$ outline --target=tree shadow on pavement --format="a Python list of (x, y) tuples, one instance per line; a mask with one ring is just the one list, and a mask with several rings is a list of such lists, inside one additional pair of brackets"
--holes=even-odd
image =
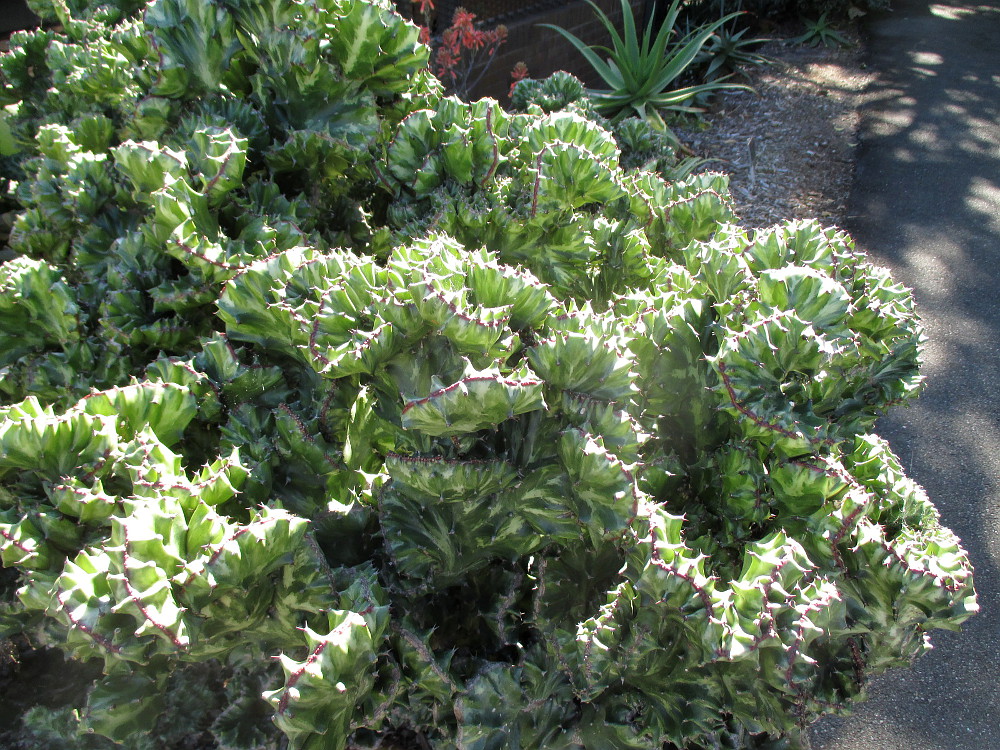
[(954, 5), (898, 0), (892, 12), (869, 22), (868, 54), (878, 76), (865, 98), (856, 178), (850, 204), (849, 231), (876, 261), (891, 268), (895, 279), (912, 288), (928, 335), (925, 392), (910, 408), (894, 414), (879, 425), (911, 477), (923, 485), (942, 515), (942, 522), (960, 536), (974, 564), (981, 611), (958, 633), (932, 632), (935, 651), (919, 660), (912, 670), (897, 670), (873, 682), (868, 703), (859, 705), (851, 719), (825, 719), (812, 731), (813, 750), (987, 750), (1000, 747), (996, 724), (1000, 695), (1000, 535), (1000, 71), (995, 50), (1000, 34), (1000, 7), (993, 5)]

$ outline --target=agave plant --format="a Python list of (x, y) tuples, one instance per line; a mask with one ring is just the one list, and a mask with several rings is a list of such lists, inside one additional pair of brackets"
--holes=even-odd
[(819, 18), (814, 20), (805, 18), (802, 19), (806, 29), (803, 34), (790, 40), (794, 44), (816, 47), (821, 44), (826, 47), (838, 46), (843, 47), (851, 46), (851, 42), (840, 32), (833, 27), (833, 23), (828, 20), (828, 13), (824, 12)]
[(679, 36), (676, 28), (682, 0), (673, 1), (659, 30), (654, 33), (654, 22), (651, 18), (640, 38), (629, 1), (622, 0), (623, 32), (619, 33), (607, 15), (590, 0), (586, 0), (610, 34), (612, 48), (588, 45), (568, 31), (555, 25), (543, 24), (564, 36), (583, 56), (608, 87), (589, 91), (601, 113), (615, 122), (632, 113), (648, 120), (658, 128), (666, 129), (661, 113), (698, 111), (691, 103), (696, 96), (721, 89), (746, 87), (737, 84), (715, 81), (673, 88), (689, 70), (703, 47), (718, 29), (739, 14), (733, 13), (695, 29), (672, 42), (672, 37)]
[(737, 30), (733, 27), (722, 27), (715, 32), (696, 58), (696, 64), (702, 65), (703, 77), (709, 81), (720, 80), (734, 74), (748, 78), (747, 68), (771, 64), (772, 60), (754, 51), (756, 47), (770, 40), (763, 38), (744, 39), (745, 34), (749, 31), (749, 27)]

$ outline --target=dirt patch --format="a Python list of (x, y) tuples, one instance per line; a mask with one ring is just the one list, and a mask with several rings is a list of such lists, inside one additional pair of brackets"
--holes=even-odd
[(715, 159), (708, 169), (729, 172), (735, 207), (743, 225), (750, 227), (768, 226), (788, 218), (817, 218), (827, 225), (845, 226), (846, 206), (854, 172), (859, 100), (872, 76), (864, 67), (861, 44), (856, 33), (849, 32), (851, 47), (800, 47), (783, 40), (769, 42), (759, 51), (773, 61), (770, 65), (752, 69), (750, 83), (755, 92), (728, 91), (706, 115), (708, 128), (678, 131), (685, 144), (698, 156)]

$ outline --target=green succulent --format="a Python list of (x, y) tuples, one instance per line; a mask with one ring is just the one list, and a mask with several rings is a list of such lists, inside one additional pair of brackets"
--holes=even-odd
[(771, 64), (773, 61), (757, 52), (756, 48), (770, 40), (762, 38), (743, 38), (750, 29), (746, 27), (739, 29), (735, 27), (723, 26), (717, 29), (696, 58), (694, 64), (702, 69), (701, 75), (707, 80), (718, 80), (737, 73), (745, 78), (749, 77), (746, 69)]
[(99, 671), (82, 703), (26, 714), (25, 741), (143, 749), (208, 737), (222, 748), (375, 748), (404, 737), (435, 748), (596, 748), (744, 746), (793, 738), (812, 720), (860, 696), (865, 678), (926, 651), (928, 629), (957, 626), (978, 609), (967, 554), (873, 428), (879, 415), (918, 392), (922, 333), (910, 293), (864, 257), (844, 234), (802, 221), (748, 234), (735, 226), (724, 175), (671, 180), (623, 159), (619, 142), (644, 138), (570, 106), (507, 113), (491, 100), (468, 104), (441, 94), (415, 30), (382, 1), (156, 0), (143, 14), (107, 20), (106, 9), (63, 8), (64, 28), (16, 35), (0, 62), (19, 179), (11, 258), (0, 268), (0, 563), (17, 576), (0, 601), (0, 638), (20, 634)]
[(611, 47), (587, 45), (573, 34), (557, 26), (542, 24), (564, 36), (584, 58), (608, 88), (588, 90), (599, 112), (613, 120), (632, 114), (647, 119), (660, 129), (667, 129), (661, 113), (695, 111), (692, 104), (694, 97), (715, 91), (743, 87), (737, 84), (716, 81), (677, 86), (704, 46), (718, 29), (739, 14), (733, 13), (697, 28), (679, 39), (671, 39), (676, 33), (682, 0), (673, 0), (658, 30), (654, 28), (654, 18), (650, 20), (641, 36), (637, 29), (631, 5), (627, 0), (621, 2), (623, 27), (620, 33), (606, 14), (592, 1), (588, 0), (597, 17), (610, 35)]
[(821, 44), (826, 47), (831, 47), (835, 46), (846, 47), (852, 44), (843, 33), (837, 30), (828, 18), (828, 12), (824, 12), (816, 19), (803, 18), (802, 21), (807, 29), (803, 34), (791, 40), (792, 43), (816, 47)]

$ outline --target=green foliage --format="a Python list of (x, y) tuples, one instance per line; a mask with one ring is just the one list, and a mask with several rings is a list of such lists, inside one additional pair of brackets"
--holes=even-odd
[(754, 51), (758, 46), (770, 40), (759, 38), (744, 38), (750, 27), (740, 28), (724, 25), (713, 34), (694, 61), (694, 66), (700, 70), (699, 75), (705, 80), (711, 81), (725, 78), (734, 74), (748, 77), (747, 68), (771, 64), (770, 59)]
[(815, 20), (803, 18), (803, 22), (806, 28), (805, 32), (791, 41), (795, 43), (811, 46), (817, 46), (821, 44), (828, 47), (837, 46), (845, 47), (851, 44), (842, 33), (835, 29), (832, 22), (828, 20), (828, 13), (824, 12)]
[(582, 81), (566, 71), (557, 71), (547, 78), (538, 80), (527, 78), (515, 83), (511, 95), (511, 105), (514, 110), (524, 112), (534, 105), (546, 113), (568, 109), (573, 106), (583, 115), (594, 114), (592, 105)]
[(650, 170), (664, 145), (640, 126), (605, 127), (562, 77), (520, 112), (445, 97), (424, 69), (428, 51), (386, 1), (157, 0), (140, 16), (108, 19), (104, 10), (68, 9), (63, 31), (21, 33), (0, 61), (19, 170), (13, 258), (0, 265), (0, 561), (18, 577), (0, 604), (0, 637), (20, 633), (102, 670), (80, 706), (30, 712), (23, 737), (53, 746), (156, 748), (204, 737), (224, 748), (373, 748), (405, 736), (433, 747), (598, 748), (739, 746), (792, 737), (819, 714), (839, 710), (862, 692), (864, 678), (922, 653), (929, 628), (956, 627), (977, 609), (967, 555), (872, 427), (880, 414), (917, 393), (922, 336), (910, 293), (865, 259), (847, 236), (806, 221), (748, 234), (735, 227), (724, 175), (668, 180)]
[(682, 181), (690, 177), (694, 171), (705, 166), (710, 160), (693, 157), (678, 157), (682, 145), (671, 131), (656, 128), (645, 119), (636, 116), (626, 117), (615, 122), (609, 121), (598, 113), (580, 80), (565, 71), (557, 71), (546, 79), (536, 80), (528, 78), (520, 81), (514, 86), (512, 94), (512, 107), (515, 111), (542, 114), (563, 111), (573, 112), (609, 128), (620, 150), (620, 165), (624, 170), (639, 169), (655, 172), (668, 181)]
[(603, 10), (588, 0), (595, 13), (610, 35), (612, 47), (590, 46), (565, 29), (547, 24), (542, 25), (561, 33), (581, 54), (608, 88), (589, 91), (599, 111), (614, 121), (633, 113), (662, 129), (666, 129), (661, 112), (692, 111), (692, 101), (696, 96), (723, 89), (739, 87), (732, 83), (708, 82), (674, 88), (716, 30), (736, 16), (732, 14), (697, 28), (675, 41), (670, 38), (675, 34), (682, 0), (674, 0), (655, 34), (652, 17), (640, 38), (629, 1), (622, 0), (623, 28), (620, 34)]

